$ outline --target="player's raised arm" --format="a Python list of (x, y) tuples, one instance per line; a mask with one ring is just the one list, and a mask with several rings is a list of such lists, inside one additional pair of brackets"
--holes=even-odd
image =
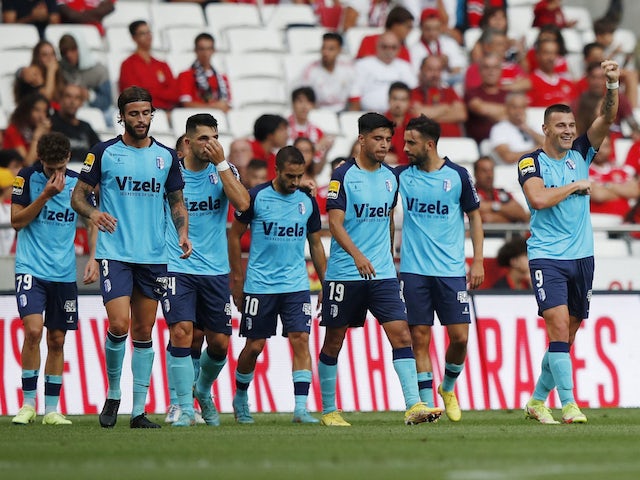
[(587, 132), (587, 135), (592, 146), (596, 149), (598, 149), (605, 137), (609, 135), (610, 127), (615, 120), (618, 111), (619, 95), (618, 96), (620, 71), (618, 65), (615, 61), (605, 60), (601, 65), (606, 77), (606, 93), (601, 106), (600, 114), (593, 122)]

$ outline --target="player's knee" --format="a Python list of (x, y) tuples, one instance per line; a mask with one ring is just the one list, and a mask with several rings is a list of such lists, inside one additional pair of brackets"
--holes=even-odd
[(24, 333), (25, 337), (24, 340), (25, 344), (29, 344), (30, 345), (35, 344), (39, 344), (42, 338), (43, 330), (43, 325), (39, 324), (33, 325), (34, 324), (24, 325)]
[(61, 331), (54, 331), (49, 333), (47, 336), (47, 347), (49, 352), (55, 351), (56, 352), (61, 352), (64, 346), (65, 340), (65, 333)]

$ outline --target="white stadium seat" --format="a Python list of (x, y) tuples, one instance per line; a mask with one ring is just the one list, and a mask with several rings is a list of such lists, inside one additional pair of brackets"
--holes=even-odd
[(322, 45), (322, 37), (329, 30), (324, 27), (291, 27), (286, 30), (285, 36), (288, 49), (291, 54), (300, 54), (313, 52), (317, 54), (319, 53)]
[(151, 3), (150, 8), (152, 25), (151, 26), (153, 33), (158, 34), (168, 28), (189, 26), (205, 28), (206, 24), (204, 14), (202, 9), (197, 3)]
[(209, 3), (205, 8), (205, 16), (210, 29), (213, 31), (216, 39), (216, 50), (228, 51), (229, 47), (224, 32), (227, 28), (244, 26), (257, 27), (263, 26), (259, 11), (257, 6), (253, 4), (233, 3)]
[(32, 49), (39, 40), (39, 36), (37, 28), (35, 26), (27, 24), (0, 24), (0, 51), (3, 51), (11, 49)]
[(199, 108), (176, 108), (171, 111), (171, 121), (173, 129), (173, 132), (176, 138), (185, 133), (186, 120), (193, 115), (201, 113), (209, 113), (218, 121), (218, 132), (221, 134), (231, 134), (226, 115), (224, 111), (218, 109), (197, 107)]
[(268, 51), (284, 53), (286, 50), (282, 36), (279, 32), (269, 29), (261, 27), (234, 27), (226, 30), (224, 34), (231, 53)]
[(51, 24), (46, 27), (45, 34), (46, 39), (53, 44), (57, 51), (59, 41), (62, 36), (66, 34), (71, 34), (77, 39), (84, 42), (89, 49), (97, 51), (106, 51), (105, 43), (98, 29), (94, 25), (74, 24)]
[(231, 53), (227, 54), (225, 59), (226, 67), (226, 72), (232, 85), (237, 80), (243, 78), (254, 78), (261, 77), (276, 78), (284, 81), (283, 54), (268, 52), (252, 53), (248, 53)]
[(150, 3), (147, 1), (119, 1), (114, 4), (115, 10), (104, 18), (102, 22), (103, 25), (106, 29), (117, 26), (122, 27), (127, 27), (134, 21), (140, 20), (151, 21)]
[(262, 106), (266, 108), (281, 108), (286, 107), (288, 100), (282, 80), (269, 78), (244, 78), (235, 80), (232, 86), (233, 104), (234, 108), (243, 108), (249, 106)]
[(275, 5), (262, 5), (260, 11), (263, 23), (266, 27), (278, 30), (282, 30), (286, 29), (288, 25), (317, 25), (317, 19), (310, 4), (277, 4)]

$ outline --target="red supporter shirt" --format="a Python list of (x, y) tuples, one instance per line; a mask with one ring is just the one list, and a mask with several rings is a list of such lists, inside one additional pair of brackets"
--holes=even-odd
[[(499, 84), (502, 87), (511, 84), (517, 79), (525, 77), (526, 74), (519, 65), (509, 62), (503, 62), (501, 76)], [(465, 77), (465, 90), (469, 90), (478, 87), (482, 84), (482, 80), (479, 69), (479, 63), (472, 63), (467, 70)]]
[[(634, 173), (633, 168), (627, 165), (622, 167), (618, 167), (612, 164), (608, 164), (601, 166), (592, 164), (589, 168), (589, 179), (600, 184), (609, 183), (618, 184), (622, 184), (634, 178)], [(624, 198), (602, 202), (590, 202), (592, 213), (600, 213), (617, 215), (624, 218), (629, 211), (630, 207), (628, 200)]]
[[(564, 56), (559, 55), (556, 60), (554, 67), (554, 72), (558, 74), (564, 74), (569, 75), (568, 62)], [(534, 48), (528, 50), (526, 56), (527, 62), (529, 66), (529, 71), (532, 72), (538, 68), (538, 64), (536, 56), (536, 52)]]
[[(449, 87), (437, 88), (430, 88), (426, 91), (418, 87), (412, 90), (411, 95), (411, 102), (429, 106), (443, 104), (451, 104), (457, 101), (462, 101), (453, 88)], [(462, 129), (460, 124), (454, 123), (440, 123), (442, 137), (457, 137), (462, 136)]]
[[(625, 166), (631, 167), (635, 172), (636, 176), (640, 177), (640, 141), (635, 141), (632, 145), (629, 150), (625, 162)], [(5, 139), (6, 137), (6, 131), (5, 133)]]
[(119, 89), (121, 93), (125, 88), (136, 85), (148, 90), (152, 96), (154, 107), (162, 109), (172, 109), (178, 104), (178, 85), (167, 63), (158, 60), (152, 57), (148, 64), (139, 54), (135, 53), (122, 62), (119, 83)]
[(560, 28), (567, 28), (567, 22), (561, 9), (559, 6), (549, 10), (548, 5), (548, 0), (542, 0), (536, 4), (534, 8), (534, 14), (533, 27), (541, 27), (548, 24), (552, 24), (557, 26)]
[(570, 105), (575, 97), (574, 83), (570, 80), (564, 77), (558, 76), (552, 79), (538, 69), (530, 75), (531, 87), (527, 94), (529, 98), (529, 106), (536, 107), (546, 107), (558, 103)]
[[(491, 121), (488, 117), (476, 114), (469, 109), (468, 115), (468, 119), (465, 124), (467, 136), (472, 138), (479, 143), (483, 140), (489, 137), (491, 128), (496, 122)], [(464, 102), (468, 105), (469, 101), (475, 97), (479, 98), (484, 101), (496, 103), (504, 103), (507, 93), (503, 89), (494, 94), (487, 93), (482, 87), (473, 89), (469, 90), (465, 93)]]
[(14, 149), (18, 147), (24, 147), (28, 151), (30, 147), (30, 142), (27, 141), (16, 126), (14, 124), (10, 124), (7, 128), (4, 133), (3, 146), (4, 149)]
[[(375, 56), (377, 48), (377, 42), (380, 34), (365, 36), (362, 40), (358, 51), (355, 58), (357, 59), (366, 57), (367, 56)], [(402, 44), (398, 53), (397, 57), (408, 62), (411, 62), (409, 50), (407, 49), (406, 45)]]
[[(96, 8), (103, 0), (57, 0), (57, 5), (65, 5), (69, 8), (76, 11), (81, 12), (88, 10), (92, 10)], [(104, 35), (105, 31), (103, 26), (100, 22), (91, 22), (90, 24), (94, 25), (99, 31), (101, 35)], [(116, 0), (111, 0), (111, 3), (115, 3)]]
[(267, 163), (267, 167), (268, 171), (267, 174), (268, 179), (272, 179), (276, 177), (275, 164), (275, 153), (266, 153), (261, 144), (256, 140), (252, 140), (250, 141), (253, 153), (253, 158), (265, 161)]
[[(408, 112), (405, 117), (402, 125), (396, 125), (394, 129), (394, 134), (392, 138), (390, 151), (397, 155), (397, 165), (409, 165), (409, 159), (407, 155), (404, 151), (404, 134), (406, 125), (412, 117)], [(384, 114), (390, 120), (394, 120), (389, 111)]]
[[(190, 69), (179, 74), (177, 81), (178, 85), (179, 99), (180, 103), (197, 102), (205, 103), (204, 99), (200, 96), (195, 78), (195, 73), (193, 69)], [(213, 74), (208, 77), (208, 82), (211, 88), (213, 100), (220, 100), (220, 94), (219, 89), (218, 76)], [(227, 76), (223, 74), (222, 78), (226, 87), (227, 95), (227, 103), (231, 104), (231, 96), (230, 85)]]

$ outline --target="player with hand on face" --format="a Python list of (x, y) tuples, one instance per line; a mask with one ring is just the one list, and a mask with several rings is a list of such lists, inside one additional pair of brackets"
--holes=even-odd
[(531, 214), (531, 237), (526, 242), (532, 283), (538, 306), (538, 314), (544, 318), (549, 344), (542, 360), (542, 370), (531, 398), (524, 407), (525, 416), (545, 424), (557, 424), (545, 402), (552, 389), (556, 387), (562, 406), (562, 423), (587, 423), (587, 418), (576, 404), (573, 392), (573, 376), (570, 350), (583, 319), (588, 318), (594, 270), (594, 250), (589, 197), (591, 186), (588, 169), (602, 142), (607, 136), (618, 111), (619, 65), (613, 61), (604, 61), (601, 65), (606, 77), (606, 92), (599, 115), (584, 134), (576, 138), (576, 120), (569, 106), (561, 104), (550, 105), (545, 111), (543, 128), (544, 140), (542, 148), (521, 157), (518, 163), (518, 174)]
[[(56, 411), (61, 390), (64, 361), (64, 346), (66, 331), (78, 329), (76, 268), (74, 240), (78, 215), (71, 209), (71, 194), (78, 180), (77, 174), (67, 168), (71, 155), (69, 139), (60, 133), (50, 133), (42, 136), (37, 145), (38, 162), (32, 166), (21, 169), (14, 181), (11, 211), (11, 221), (13, 228), (17, 230), (17, 244), (15, 274), (18, 310), (24, 326), (25, 337), (21, 353), (23, 405), (11, 423), (21, 425), (32, 423), (36, 416), (36, 393), (41, 359), (40, 349), (43, 327), (47, 328), (47, 357), (45, 367), (45, 414), (42, 424), (55, 425), (65, 425), (73, 423)], [(85, 284), (94, 282), (98, 276), (98, 266), (95, 260), (95, 228), (89, 223), (90, 257), (85, 268), (83, 280)], [(96, 202), (92, 192), (88, 192), (87, 202)]]
[[(130, 329), (134, 347), (131, 361), (133, 377), (133, 405), (130, 423), (130, 428), (160, 428), (147, 418), (144, 411), (154, 357), (151, 336), (155, 321), (158, 302), (166, 292), (167, 272), (165, 200), (169, 203), (172, 221), (178, 236), (177, 242), (182, 252), (181, 258), (188, 258), (193, 250), (188, 235), (188, 217), (183, 198), (182, 190), (184, 185), (176, 152), (158, 142), (148, 135), (154, 109), (151, 96), (147, 90), (134, 86), (124, 90), (117, 99), (120, 118), (125, 128), (124, 134), (94, 146), (86, 158), (72, 198), (72, 206), (81, 215), (89, 219), (99, 230), (96, 257), (99, 261), (102, 296), (109, 320), (109, 326), (105, 343), (105, 358), (108, 382), (106, 400), (99, 418), (102, 427), (110, 428), (115, 426), (121, 397), (120, 384), (126, 341)], [(95, 207), (84, 199), (96, 185), (100, 185), (100, 209)]]

